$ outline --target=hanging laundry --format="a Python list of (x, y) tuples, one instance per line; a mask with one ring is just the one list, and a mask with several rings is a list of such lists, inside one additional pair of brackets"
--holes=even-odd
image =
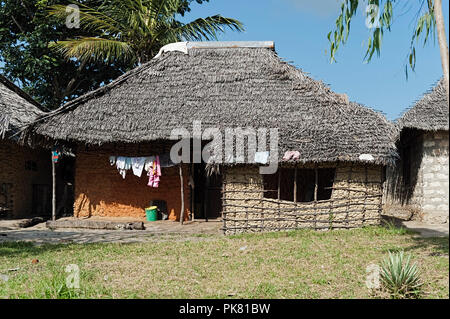
[(122, 169), (121, 170), (120, 168), (119, 173), (122, 177), (124, 180), (126, 176), (126, 170)]
[(118, 170), (123, 169), (125, 169), (126, 163), (126, 158), (124, 157), (119, 156), (118, 158), (117, 156), (116, 163), (116, 167)]
[(146, 157), (145, 163), (144, 166), (144, 170), (149, 173), (152, 168), (153, 163), (156, 159), (156, 157), (154, 156), (149, 156), (151, 157)]
[(300, 152), (296, 151), (286, 151), (284, 155), (282, 159), (282, 160), (287, 161), (292, 160), (296, 160), (300, 158)]
[(52, 153), (52, 160), (55, 164), (56, 163), (59, 161), (60, 154), (61, 155), (60, 151), (56, 148), (53, 148)]
[(132, 168), (132, 163), (131, 158), (127, 157), (125, 159), (125, 169), (129, 170), (130, 169)]
[(156, 156), (156, 158), (153, 162), (152, 166), (148, 174), (149, 178), (148, 186), (157, 188), (158, 186), (159, 188), (159, 184), (161, 173), (161, 168), (160, 163), (159, 156)]
[(136, 176), (141, 177), (144, 167), (146, 160), (146, 158), (144, 157), (136, 157), (131, 159), (133, 174)]
[(116, 166), (119, 171), (120, 175), (125, 179), (126, 173), (127, 170), (131, 169), (131, 159), (126, 157), (124, 157), (118, 156), (116, 160)]

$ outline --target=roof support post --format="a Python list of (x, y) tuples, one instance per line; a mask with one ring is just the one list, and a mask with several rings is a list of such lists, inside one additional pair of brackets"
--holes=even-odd
[[(194, 221), (195, 219), (195, 212), (194, 214), (195, 208), (195, 184), (191, 185), (191, 192), (190, 196), (191, 202), (191, 220)], [(191, 173), (190, 171), (191, 180), (194, 182), (195, 165), (193, 162), (191, 166)]]
[(280, 188), (281, 180), (281, 168), (279, 168), (278, 171), (278, 176), (277, 191), (277, 199), (280, 200), (281, 198)]
[(297, 167), (296, 165), (294, 172), (294, 202), (297, 203)]
[(314, 197), (314, 201), (317, 202), (318, 196), (317, 197), (318, 193), (318, 170), (317, 165), (314, 170), (315, 172), (315, 180)]
[(53, 158), (53, 152), (51, 152), (52, 171), (52, 221), (55, 221), (56, 219), (56, 164)]
[(184, 212), (185, 208), (184, 207), (184, 185), (183, 176), (182, 165), (180, 162), (179, 169), (180, 179), (181, 197), (181, 205), (180, 220), (180, 224), (183, 225), (184, 221)]

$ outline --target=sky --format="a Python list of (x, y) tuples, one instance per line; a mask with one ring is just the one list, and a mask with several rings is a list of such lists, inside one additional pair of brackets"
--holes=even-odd
[[(380, 57), (374, 56), (370, 63), (363, 63), (369, 32), (365, 22), (364, 6), (358, 9), (358, 14), (352, 22), (350, 36), (346, 45), (340, 48), (337, 54), (337, 63), (330, 63), (327, 53), (329, 46), (327, 34), (332, 30), (340, 10), (340, 1), (336, 0), (210, 0), (209, 3), (198, 4), (194, 2), (191, 6), (192, 11), (180, 20), (186, 22), (199, 18), (219, 14), (223, 16), (237, 19), (244, 23), (245, 31), (241, 33), (229, 31), (219, 37), (219, 41), (274, 41), (276, 51), (281, 58), (301, 69), (315, 79), (320, 80), (329, 85), (335, 92), (347, 94), (351, 101), (355, 101), (382, 112), (391, 120), (397, 119), (407, 108), (411, 106), (443, 76), (438, 42), (431, 40), (424, 48), (421, 41), (416, 48), (416, 71), (409, 73), (408, 80), (405, 75), (405, 69), (412, 33), (415, 28), (414, 17), (418, 9), (418, 0), (398, 0), (394, 6), (394, 21), (391, 32), (385, 33)], [(448, 24), (449, 0), (443, 0), (443, 6), (447, 40), (449, 35)]]

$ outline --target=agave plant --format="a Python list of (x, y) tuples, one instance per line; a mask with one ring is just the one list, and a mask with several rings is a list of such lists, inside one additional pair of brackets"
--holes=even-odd
[(389, 252), (389, 256), (382, 262), (380, 277), (382, 283), (384, 287), (391, 295), (391, 297), (396, 299), (400, 298), (417, 297), (420, 293), (422, 284), (417, 264), (411, 262), (411, 256), (409, 253), (405, 258), (403, 250), (399, 252), (393, 253)]
[[(186, 0), (110, 0), (100, 2), (100, 6), (90, 7), (80, 2), (69, 1), (79, 7), (80, 27), (83, 34), (73, 39), (69, 39), (52, 44), (52, 46), (59, 50), (68, 58), (76, 58), (82, 61), (110, 62), (123, 61), (133, 64), (140, 64), (148, 61), (156, 55), (161, 47), (169, 43), (180, 41), (207, 40), (217, 39), (217, 34), (225, 31), (225, 28), (237, 31), (243, 31), (243, 26), (240, 21), (218, 15), (197, 19), (188, 23), (182, 23), (176, 19), (178, 14), (186, 4)], [(49, 8), (49, 15), (65, 20), (68, 14), (66, 5), (54, 5)]]

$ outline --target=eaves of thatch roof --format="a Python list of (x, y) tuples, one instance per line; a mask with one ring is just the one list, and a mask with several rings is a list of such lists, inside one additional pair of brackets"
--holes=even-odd
[(406, 111), (402, 117), (398, 121), (398, 125), (400, 129), (409, 128), (428, 131), (449, 130), (449, 107), (446, 96), (446, 91), (443, 77), (441, 80), (418, 101), (413, 107)]
[(221, 129), (232, 127), (278, 128), (280, 133), (279, 146), (281, 154), (289, 150), (297, 150), (301, 153), (300, 162), (349, 161), (358, 162), (361, 154), (371, 154), (377, 164), (391, 162), (396, 153), (392, 137), (396, 131), (394, 125), (381, 114), (356, 103), (349, 102), (342, 95), (334, 93), (323, 83), (312, 79), (300, 70), (280, 60), (272, 45), (252, 45), (248, 41), (241, 45), (223, 43), (195, 45), (191, 43), (186, 52), (166, 52), (99, 89), (82, 96), (50, 114), (32, 129), (45, 139), (95, 145), (110, 143), (137, 143), (168, 139), (173, 129), (182, 127), (191, 129), (193, 121), (201, 121), (203, 128), (213, 127)]
[(0, 74), (0, 138), (9, 136), (23, 129), (39, 117), (44, 115), (44, 112), (39, 109), (39, 104), (35, 101), (27, 94), (6, 78)]

